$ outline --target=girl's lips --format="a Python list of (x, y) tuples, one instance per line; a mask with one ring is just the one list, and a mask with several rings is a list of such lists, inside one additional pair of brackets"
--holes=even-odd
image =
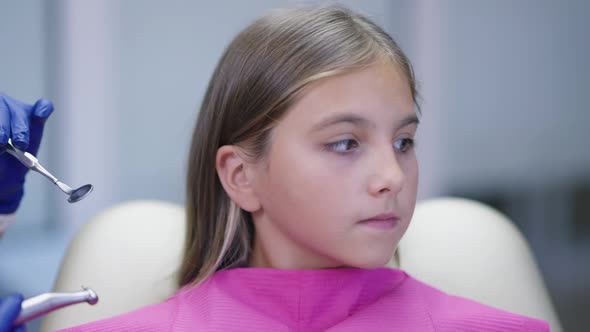
[(375, 216), (371, 218), (360, 221), (360, 224), (374, 228), (382, 230), (386, 230), (394, 228), (398, 224), (399, 218), (395, 214), (391, 213), (385, 213), (387, 214), (382, 214)]
[(395, 219), (399, 219), (399, 218), (396, 214), (392, 213), (384, 213), (380, 214), (364, 220), (360, 222), (362, 222), (372, 220), (386, 220)]
[(386, 230), (393, 229), (397, 224), (398, 219), (387, 219), (383, 220), (365, 220), (360, 223), (362, 225), (370, 227), (381, 230)]

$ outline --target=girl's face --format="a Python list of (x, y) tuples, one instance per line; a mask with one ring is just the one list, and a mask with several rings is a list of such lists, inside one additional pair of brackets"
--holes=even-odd
[(412, 217), (416, 201), (418, 178), (418, 166), (413, 144), (418, 122), (408, 82), (393, 64), (383, 62), (361, 70), (320, 80), (312, 84), (273, 129), (268, 155), (253, 167), (252, 187), (261, 207), (252, 213), (256, 232), (250, 266), (294, 269), (313, 269), (346, 266), (373, 268), (385, 265), (391, 258)]

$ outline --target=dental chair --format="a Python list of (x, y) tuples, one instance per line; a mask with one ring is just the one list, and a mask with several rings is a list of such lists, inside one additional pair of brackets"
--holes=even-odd
[[(548, 321), (552, 331), (562, 331), (557, 315), (532, 254), (525, 240), (510, 220), (496, 211), (478, 202), (456, 198), (439, 198), (418, 202), (410, 228), (399, 245), (398, 253), (389, 265), (403, 269), (414, 277), (451, 294), (466, 297), (494, 307)], [(159, 201), (135, 201), (121, 204), (106, 210), (87, 223), (74, 238), (63, 260), (54, 288), (56, 292), (76, 291), (83, 285), (92, 288), (100, 297), (97, 305), (79, 304), (58, 310), (44, 317), (40, 331), (51, 331), (109, 317), (164, 300), (176, 291), (176, 271), (180, 264), (184, 238), (185, 221), (183, 207)]]

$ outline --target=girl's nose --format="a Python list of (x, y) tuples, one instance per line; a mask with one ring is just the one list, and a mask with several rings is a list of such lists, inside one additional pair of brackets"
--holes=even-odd
[(369, 193), (374, 196), (389, 195), (397, 195), (403, 187), (405, 179), (405, 175), (403, 170), (395, 155), (394, 149), (390, 147), (389, 151), (380, 150), (374, 159), (374, 163), (372, 167), (372, 174), (370, 175), (369, 188)]

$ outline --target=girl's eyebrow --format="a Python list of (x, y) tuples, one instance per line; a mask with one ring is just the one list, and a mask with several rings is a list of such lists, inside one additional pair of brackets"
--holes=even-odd
[[(375, 128), (376, 124), (369, 120), (357, 114), (353, 113), (345, 113), (343, 114), (336, 114), (328, 117), (313, 126), (311, 130), (312, 132), (319, 131), (325, 128), (336, 124), (343, 123), (350, 123), (357, 126)], [(400, 121), (398, 123), (395, 130), (398, 130), (408, 125), (413, 124), (418, 125), (420, 122), (418, 118), (414, 113), (404, 118)]]
[(318, 123), (313, 126), (311, 130), (312, 132), (319, 131), (325, 128), (336, 124), (343, 123), (351, 123), (351, 124), (363, 127), (375, 127), (375, 124), (369, 120), (356, 114), (352, 113), (342, 113), (340, 114), (335, 114), (324, 119)]
[(418, 126), (420, 122), (418, 116), (414, 114), (413, 114), (406, 117), (399, 122), (396, 128), (396, 130), (398, 130), (404, 127), (409, 125), (414, 124), (417, 126)]

